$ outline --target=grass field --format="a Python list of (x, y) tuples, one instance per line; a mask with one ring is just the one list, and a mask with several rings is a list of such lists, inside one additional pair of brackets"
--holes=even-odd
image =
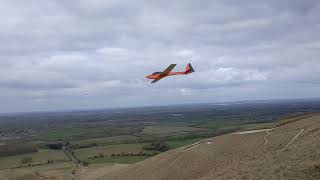
[(72, 141), (72, 144), (78, 144), (83, 145), (95, 143), (98, 145), (103, 145), (120, 144), (136, 142), (139, 140), (136, 136), (128, 135), (121, 135), (119, 136), (105, 137), (101, 138), (85, 139), (84, 140)]
[(40, 166), (28, 167), (13, 169), (0, 170), (0, 180), (5, 179), (3, 180), (10, 179), (33, 180), (33, 179), (37, 180), (40, 178), (36, 176), (35, 177), (35, 172), (37, 172), (43, 176), (48, 177), (53, 177), (49, 179), (62, 179), (63, 175), (68, 171), (73, 168), (74, 164), (70, 161), (68, 162), (63, 162), (51, 164), (42, 165)]
[[(51, 150), (45, 149), (40, 149), (38, 152), (34, 153), (26, 154), (22, 155), (10, 156), (4, 157), (0, 157), (0, 169), (5, 169), (19, 166), (24, 165), (21, 163), (21, 159), (25, 157), (30, 157), (32, 158), (32, 162), (29, 164), (42, 164), (47, 163), (48, 160), (59, 161), (69, 161), (62, 151)], [(26, 165), (28, 164), (23, 164)]]
[(210, 121), (203, 123), (200, 124), (195, 127), (199, 127), (204, 128), (217, 129), (228, 128), (237, 126), (245, 124), (250, 122), (251, 121), (239, 120), (232, 120), (234, 121), (229, 120), (225, 121), (227, 120), (216, 120), (214, 121)]
[[(147, 151), (143, 150), (143, 146), (154, 142), (163, 141), (167, 142), (171, 149), (182, 147), (199, 141), (205, 138), (212, 137), (243, 129), (247, 129), (256, 128), (258, 123), (265, 123), (261, 127), (268, 125), (266, 123), (275, 121), (280, 118), (293, 112), (300, 111), (298, 112), (320, 109), (320, 102), (317, 104), (304, 103), (293, 106), (290, 103), (252, 104), (220, 106), (210, 105), (175, 106), (169, 107), (145, 108), (114, 110), (110, 110), (40, 113), (9, 116), (0, 116), (0, 149), (3, 144), (16, 143), (30, 143), (41, 150), (36, 153), (27, 153), (31, 151), (23, 151), (24, 155), (9, 156), (0, 158), (0, 169), (16, 167), (21, 165), (22, 158), (27, 157), (33, 158), (31, 164), (43, 164), (32, 167), (25, 168), (25, 167), (19, 169), (28, 170), (40, 169), (58, 164), (62, 161), (67, 161), (72, 164), (65, 156), (62, 151), (51, 151), (43, 148), (49, 144), (60, 143), (66, 144), (70, 142), (69, 150), (75, 152), (75, 156), (81, 160), (91, 163), (97, 163), (100, 165), (104, 163), (132, 163), (140, 161), (150, 157), (146, 155), (134, 156), (123, 155), (122, 153), (133, 153), (135, 154), (141, 152), (151, 154), (155, 151)], [(57, 161), (52, 164), (45, 164), (49, 160)], [(111, 154), (122, 154), (118, 156), (111, 157)], [(92, 157), (101, 155), (101, 159)], [(12, 169), (12, 173), (15, 173), (17, 169)], [(24, 166), (29, 165), (26, 162)]]
[(141, 133), (143, 134), (150, 135), (166, 136), (169, 135), (184, 134), (182, 133), (189, 132), (201, 131), (204, 129), (191, 127), (185, 126), (176, 127), (174, 126), (164, 126), (160, 125), (158, 126), (149, 126), (145, 127)]
[(104, 133), (102, 129), (96, 128), (63, 128), (59, 129), (49, 130), (48, 131), (38, 134), (35, 138), (43, 140), (58, 140), (62, 139), (67, 140), (78, 139), (94, 137), (99, 136), (103, 136)]

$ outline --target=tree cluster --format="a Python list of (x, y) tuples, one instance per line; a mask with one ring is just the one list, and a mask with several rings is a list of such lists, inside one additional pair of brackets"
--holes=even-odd
[(154, 142), (153, 142), (144, 146), (143, 149), (146, 150), (154, 150), (162, 152), (164, 152), (170, 149), (170, 146), (164, 141), (159, 140)]
[(49, 144), (46, 144), (46, 148), (56, 150), (61, 150), (63, 148), (63, 144), (61, 143), (53, 143)]

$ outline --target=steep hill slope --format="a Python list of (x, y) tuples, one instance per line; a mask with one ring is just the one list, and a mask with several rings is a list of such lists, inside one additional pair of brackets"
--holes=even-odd
[[(192, 180), (196, 179), (200, 180), (211, 179), (320, 179), (320, 115), (316, 115), (296, 121), (284, 123), (280, 126), (258, 131), (228, 134), (208, 139), (199, 143), (167, 152), (154, 157), (139, 163), (112, 171), (108, 171), (94, 177), (101, 179), (124, 180), (156, 180), (175, 179)], [(90, 179), (90, 174), (83, 178)]]

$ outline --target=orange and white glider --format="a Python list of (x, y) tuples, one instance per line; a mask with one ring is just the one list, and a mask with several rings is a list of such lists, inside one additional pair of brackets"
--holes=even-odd
[(154, 83), (160, 80), (165, 77), (175, 75), (186, 75), (194, 72), (194, 70), (191, 64), (189, 63), (188, 63), (185, 71), (181, 72), (171, 72), (176, 65), (177, 64), (172, 64), (168, 67), (162, 72), (154, 72), (153, 74), (146, 76), (146, 78), (151, 79), (153, 79), (154, 80), (150, 83)]

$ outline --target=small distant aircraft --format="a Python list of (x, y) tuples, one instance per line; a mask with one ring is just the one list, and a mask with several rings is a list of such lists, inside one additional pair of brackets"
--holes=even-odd
[(153, 74), (146, 76), (146, 78), (151, 79), (155, 79), (150, 83), (154, 83), (160, 80), (165, 77), (175, 75), (186, 75), (194, 72), (194, 70), (191, 64), (189, 63), (188, 63), (185, 71), (183, 72), (171, 72), (176, 65), (177, 64), (172, 64), (168, 67), (162, 72), (154, 72)]

